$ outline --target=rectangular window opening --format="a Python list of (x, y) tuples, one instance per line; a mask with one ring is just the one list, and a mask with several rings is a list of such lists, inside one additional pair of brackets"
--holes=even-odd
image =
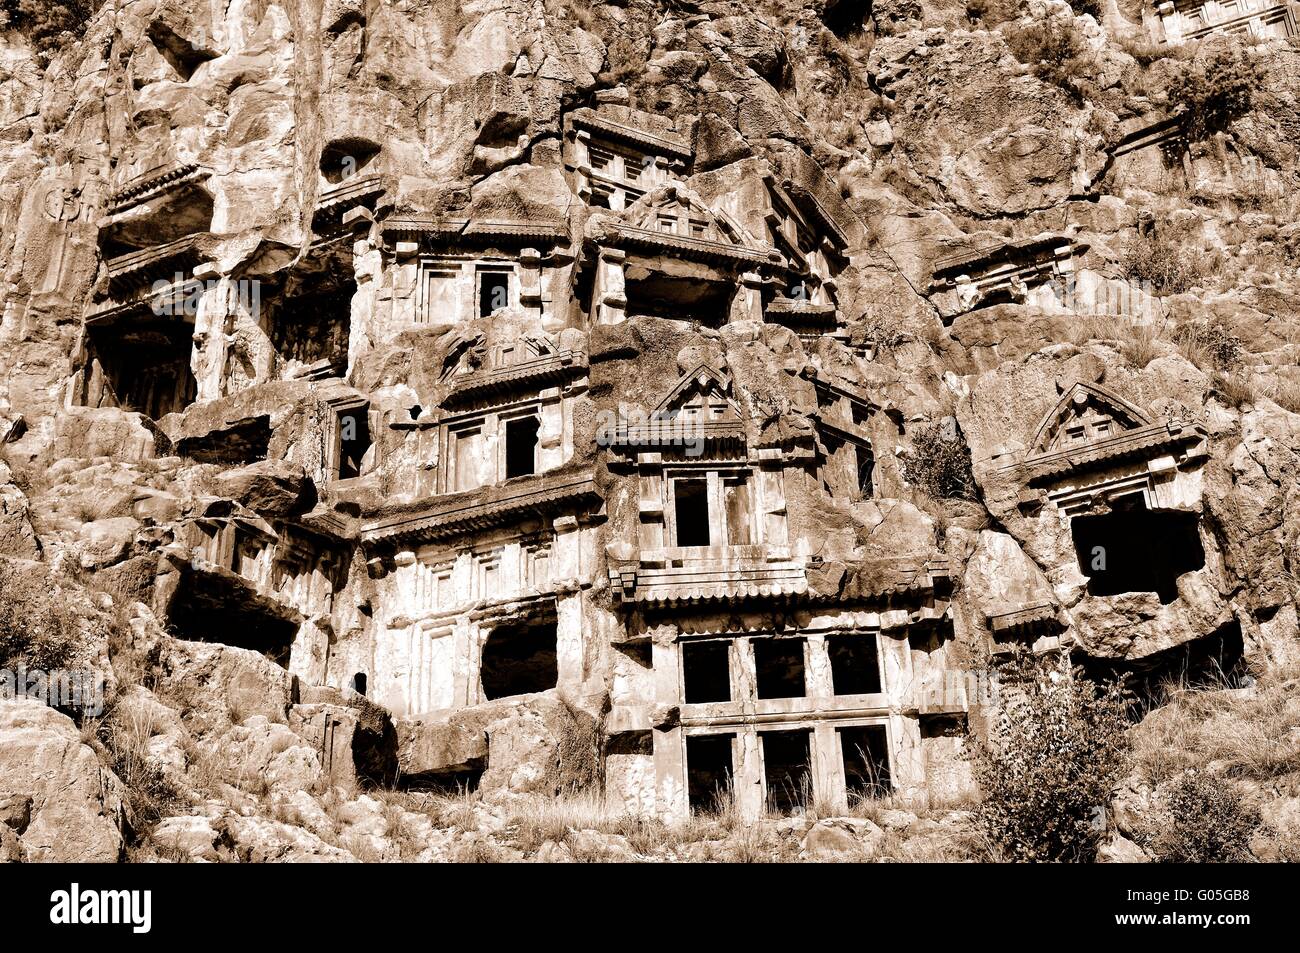
[(479, 280), (479, 304), (478, 313), (479, 317), (487, 317), (499, 310), (510, 306), (510, 276), (508, 272), (488, 271), (481, 271), (478, 276)]
[(537, 453), (538, 449), (540, 420), (535, 415), (506, 421), (506, 479), (535, 474), (537, 470)]
[(807, 807), (813, 801), (812, 780), (810, 768), (810, 749), (811, 731), (806, 729), (791, 731), (768, 731), (759, 733), (762, 744), (766, 801), (768, 811), (778, 814), (790, 814)]
[(711, 546), (707, 483), (706, 479), (680, 479), (674, 481), (674, 507), (676, 538), (676, 546), (681, 547)]
[(882, 691), (877, 649), (876, 635), (854, 634), (828, 636), (827, 647), (831, 669), (834, 695), (876, 694)]
[(763, 638), (752, 641), (757, 679), (757, 698), (762, 699), (771, 699), (804, 697), (806, 693), (804, 670), (804, 650), (805, 640), (801, 638)]
[(856, 478), (856, 484), (862, 499), (870, 499), (874, 494), (873, 474), (874, 470), (874, 458), (870, 449), (860, 445), (855, 448)]
[(887, 733), (883, 725), (846, 727), (838, 729), (847, 791), (851, 807), (854, 801), (879, 798), (888, 794), (891, 788)]
[(687, 704), (727, 702), (732, 701), (729, 664), (730, 641), (682, 642), (683, 667), (685, 686), (685, 700)]
[(729, 808), (732, 800), (733, 750), (733, 734), (686, 736), (686, 768), (689, 805), (693, 813), (722, 813)]
[(337, 417), (338, 447), (337, 475), (339, 479), (349, 479), (360, 475), (364, 458), (372, 444), (369, 428), (368, 413), (368, 404), (339, 411)]

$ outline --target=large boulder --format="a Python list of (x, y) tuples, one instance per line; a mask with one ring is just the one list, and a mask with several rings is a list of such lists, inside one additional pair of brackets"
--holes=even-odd
[(239, 723), (252, 716), (264, 716), (270, 721), (283, 723), (292, 700), (293, 680), (288, 671), (258, 652), (222, 644), (187, 641), (166, 638), (160, 646), (157, 674), (159, 693), (183, 701), (185, 708), (204, 721), (225, 720)]
[(234, 500), (263, 515), (281, 516), (310, 509), (315, 503), (315, 487), (301, 465), (281, 460), (266, 460), (223, 472), (214, 478), (214, 489), (219, 495)]
[(591, 785), (597, 776), (598, 734), (595, 718), (574, 709), (552, 694), (543, 694), (498, 700), (451, 713), (397, 720), (398, 765), (403, 778), (470, 783), (477, 781), (480, 790), (553, 795)]
[(117, 776), (102, 766), (94, 751), (83, 743), (73, 720), (36, 700), (0, 700), (0, 802), (11, 806), (5, 812), (5, 825), (19, 835), (27, 860), (62, 862), (116, 862), (122, 853), (123, 787)]

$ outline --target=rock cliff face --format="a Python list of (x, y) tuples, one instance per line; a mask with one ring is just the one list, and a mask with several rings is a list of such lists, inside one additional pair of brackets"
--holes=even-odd
[[(357, 787), (467, 787), (510, 797), (591, 789), (632, 814), (680, 820), (729, 784), (745, 817), (880, 793), (956, 795), (970, 788), (962, 751), (982, 705), (977, 674), (1001, 653), (1067, 648), (1088, 668), (1155, 681), (1219, 668), (1268, 675), (1300, 660), (1300, 225), (1300, 57), (1293, 5), (1277, 4), (1249, 36), (1130, 3), (1000, 2), (706, 2), (259, 0), (212, 6), (181, 0), (109, 0), (57, 48), (34, 51), (16, 22), (0, 44), (0, 552), (11, 613), (0, 613), (0, 664), (89, 668), (108, 680), (107, 734), (83, 743), (69, 719), (27, 701), (0, 701), (0, 849), (17, 859), (104, 859), (145, 833), (164, 851), (211, 859), (374, 859), (415, 841), (422, 860), (457, 855), (420, 815), (395, 817)], [(62, 593), (81, 625), (22, 636), (20, 592)]]

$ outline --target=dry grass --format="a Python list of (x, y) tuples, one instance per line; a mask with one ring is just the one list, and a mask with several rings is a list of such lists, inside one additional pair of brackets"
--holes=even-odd
[(1161, 354), (1161, 342), (1159, 330), (1154, 324), (1131, 324), (1129, 332), (1126, 336), (1120, 339), (1120, 352), (1128, 363), (1138, 370), (1143, 369)]
[(1290, 672), (1261, 681), (1251, 689), (1230, 690), (1176, 685), (1165, 686), (1167, 704), (1150, 714), (1132, 731), (1136, 765), (1153, 785), (1172, 778), (1181, 771), (1213, 764), (1229, 777), (1267, 782), (1300, 770), (1300, 673)]
[(1142, 369), (1162, 354), (1165, 341), (1165, 322), (1146, 321), (1124, 316), (1108, 315), (1090, 319), (1081, 319), (1072, 326), (1068, 342), (1080, 348), (1092, 341), (1111, 343), (1124, 360), (1136, 369)]
[(1293, 413), (1300, 413), (1300, 380), (1277, 377), (1265, 383), (1259, 384), (1258, 389), (1260, 396), (1266, 397), (1283, 408)]
[(1253, 404), (1257, 396), (1254, 377), (1249, 371), (1235, 371), (1226, 373), (1216, 373), (1213, 377), (1213, 390), (1228, 406), (1239, 409)]

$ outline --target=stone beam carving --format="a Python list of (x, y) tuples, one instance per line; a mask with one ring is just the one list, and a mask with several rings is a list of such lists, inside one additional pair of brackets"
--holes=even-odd
[(950, 318), (977, 308), (1005, 301), (1022, 303), (1028, 300), (1030, 288), (1055, 279), (1063, 279), (1073, 271), (1072, 259), (1087, 247), (1066, 236), (1048, 235), (959, 253), (942, 258), (937, 262), (930, 288), (932, 298), (944, 318)]
[(461, 534), (517, 522), (526, 515), (553, 515), (557, 513), (597, 509), (603, 502), (590, 473), (540, 476), (520, 486), (493, 487), (467, 494), (461, 494), (409, 512), (363, 523), (361, 537), (367, 545), (436, 541)]

